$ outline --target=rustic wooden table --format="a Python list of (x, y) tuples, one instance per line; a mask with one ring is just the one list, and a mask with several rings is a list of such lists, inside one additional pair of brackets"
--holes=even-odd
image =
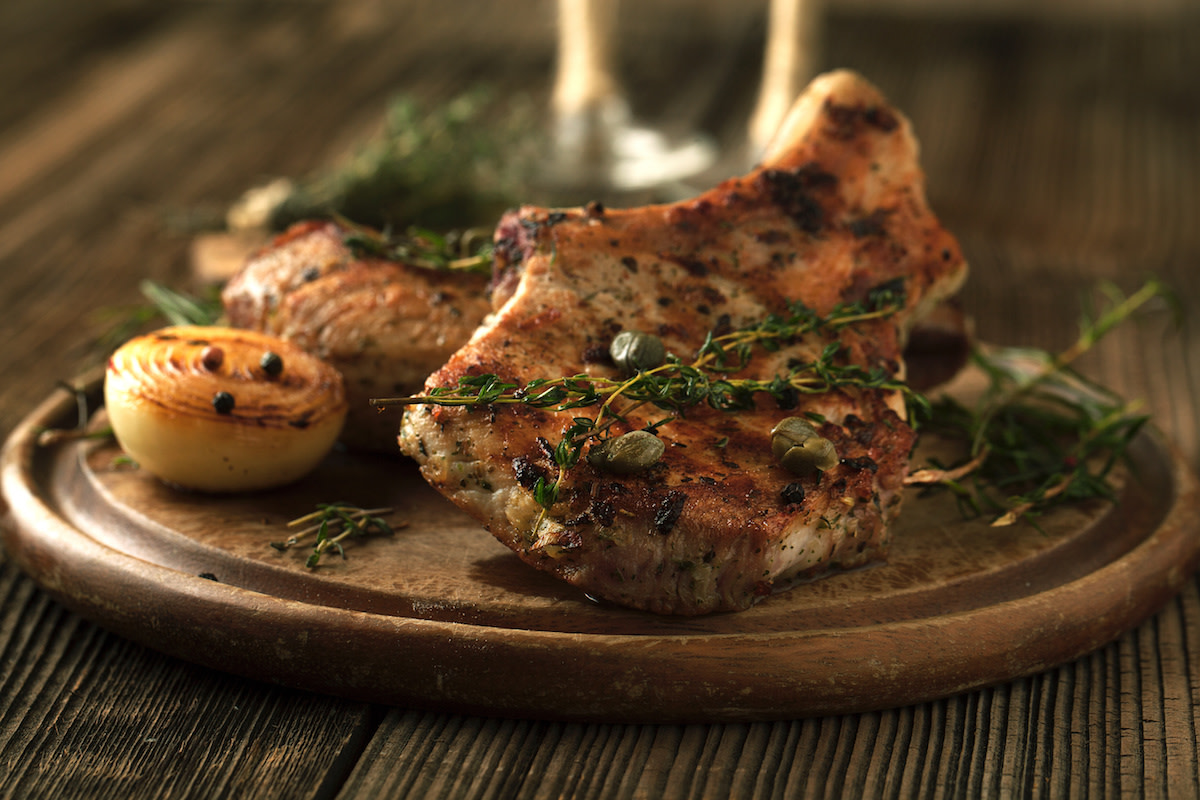
[[(377, 706), (285, 689), (203, 669), (125, 641), (62, 608), (0, 555), (0, 797), (352, 797), (1107, 796), (1194, 797), (1200, 794), (1200, 583), (1194, 580), (1155, 617), (1092, 655), (1037, 676), (940, 701), (883, 712), (776, 723), (650, 726), (491, 719)], [(264, 176), (303, 174), (335, 160), (375, 129), (387, 98), (401, 90), (435, 103), (485, 78), (499, 93), (524, 91), (545, 103), (553, 64), (553, 9), (550, 2), (438, 4), (416, 0), (184, 3), (48, 1), (4, 4), (0, 17), (0, 433), (7, 433), (62, 381), (91, 363), (97, 311), (137, 303), (140, 279), (185, 286), (191, 278), (189, 221), (205, 218)], [(974, 270), (964, 297), (983, 340), (1058, 349), (1074, 339), (1080, 297), (1102, 279), (1131, 290), (1152, 274), (1174, 286), (1187, 318), (1200, 311), (1200, 7), (1158, 2), (1154, 14), (1125, 13), (1115, 18), (985, 15), (961, 20), (939, 10), (905, 15), (852, 3), (827, 13), (820, 64), (859, 68), (911, 116), (922, 142), (932, 204), (961, 240)], [(645, 4), (621, 24), (634, 109), (650, 119), (670, 117), (707, 129), (727, 146), (740, 140), (753, 98), (763, 35), (762, 7), (665, 0)], [(1160, 313), (1118, 331), (1081, 364), (1086, 373), (1129, 397), (1139, 397), (1194, 468), (1199, 464), (1197, 327), (1172, 328)]]

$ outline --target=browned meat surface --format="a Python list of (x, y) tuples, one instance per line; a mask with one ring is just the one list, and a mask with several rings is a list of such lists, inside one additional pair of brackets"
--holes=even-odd
[(228, 283), (221, 296), (231, 326), (271, 333), (290, 340), (336, 367), (343, 375), (350, 407), (342, 439), (351, 447), (395, 452), (398, 423), (395, 414), (382, 414), (368, 403), (371, 398), (407, 394), (420, 389), (425, 379), (466, 341), (490, 310), (486, 276), (441, 272), (381, 259), (359, 259), (344, 242), (344, 229), (335, 223), (315, 221), (296, 224), (253, 257)]
[[(523, 208), (503, 218), (497, 232), (497, 314), (427, 382), (427, 390), (457, 386), (461, 378), (492, 374), (523, 387), (532, 379), (576, 375), (615, 378), (619, 372), (605, 355), (619, 331), (655, 333), (679, 360), (690, 363), (708, 335), (752, 326), (796, 300), (825, 318), (840, 304), (866, 304), (883, 287), (903, 288), (902, 309), (834, 332), (824, 328), (755, 355), (734, 377), (769, 378), (816, 359), (829, 344), (841, 347), (835, 362), (903, 374), (903, 347), (914, 324), (956, 291), (967, 273), (958, 245), (928, 209), (911, 126), (874, 88), (853, 73), (837, 72), (818, 78), (801, 97), (764, 163), (746, 177), (726, 182), (688, 202), (627, 210)], [(752, 409), (732, 412), (699, 406), (656, 430), (666, 449), (655, 466), (627, 476), (596, 468), (586, 457), (564, 472), (556, 503), (544, 513), (533, 491), (559, 477), (551, 452), (575, 417), (596, 414), (595, 407), (560, 411), (497, 404), (475, 409), (423, 404), (405, 412), (400, 447), (420, 463), (424, 477), (530, 564), (565, 579), (593, 597), (660, 613), (691, 614), (743, 609), (794, 581), (884, 558), (915, 435), (905, 420), (902, 399), (894, 390), (845, 386), (818, 394), (757, 395)], [(819, 435), (833, 443), (837, 457), (823, 472), (800, 476), (785, 469), (772, 452), (770, 431), (785, 417), (813, 415)], [(660, 421), (668, 412), (644, 404), (608, 433), (615, 435)]]

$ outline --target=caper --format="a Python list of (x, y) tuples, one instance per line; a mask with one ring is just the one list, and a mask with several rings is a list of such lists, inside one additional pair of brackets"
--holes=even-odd
[(614, 338), (610, 346), (610, 354), (617, 367), (629, 374), (658, 367), (664, 363), (666, 356), (665, 346), (657, 336), (638, 331), (623, 331)]
[(659, 461), (665, 451), (665, 443), (652, 433), (643, 429), (626, 433), (618, 437), (607, 440), (590, 450), (587, 457), (588, 462), (597, 469), (617, 475), (632, 475), (647, 469)]
[(784, 468), (798, 476), (831, 469), (839, 463), (838, 455), (832, 442), (818, 435), (811, 423), (799, 417), (789, 417), (777, 424), (771, 431), (771, 440), (772, 452)]
[(814, 426), (808, 421), (799, 417), (787, 417), (779, 422), (771, 431), (771, 437), (772, 451), (776, 458), (781, 460), (786, 452), (793, 446), (800, 445), (818, 435)]
[(815, 437), (800, 445), (795, 446), (789, 449), (780, 460), (781, 465), (790, 472), (799, 475), (809, 474), (815, 471), (825, 471), (831, 469), (839, 463), (837, 452), (832, 442), (820, 437)]

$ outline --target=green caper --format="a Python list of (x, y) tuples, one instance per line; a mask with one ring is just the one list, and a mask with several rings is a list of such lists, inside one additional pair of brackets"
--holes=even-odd
[(665, 443), (652, 433), (643, 429), (626, 433), (618, 437), (607, 440), (590, 450), (587, 457), (588, 462), (597, 469), (619, 475), (632, 475), (649, 468), (659, 461), (665, 451)]
[(816, 437), (800, 445), (795, 446), (789, 449), (780, 460), (781, 465), (791, 473), (799, 475), (809, 474), (816, 471), (826, 471), (840, 463), (834, 444), (826, 438)]
[(781, 460), (786, 452), (793, 446), (800, 445), (818, 435), (814, 426), (808, 421), (799, 417), (787, 417), (779, 422), (771, 431), (771, 437), (772, 451), (776, 458)]
[(639, 371), (652, 369), (664, 363), (666, 356), (665, 346), (657, 336), (638, 331), (623, 331), (614, 338), (610, 346), (610, 354), (615, 364), (627, 374), (633, 374)]
[(796, 417), (789, 417), (777, 424), (771, 431), (771, 439), (772, 451), (783, 467), (794, 474), (803, 475), (831, 469), (839, 463), (839, 457), (832, 442), (818, 435), (814, 427), (806, 420)]

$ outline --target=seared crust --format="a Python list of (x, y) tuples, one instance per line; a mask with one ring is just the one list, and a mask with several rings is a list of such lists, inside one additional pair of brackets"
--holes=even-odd
[(410, 394), (420, 389), (426, 378), (468, 340), (490, 309), (486, 276), (441, 272), (387, 260), (357, 258), (344, 241), (345, 229), (333, 222), (314, 221), (295, 224), (256, 255), (231, 279), (221, 295), (231, 326), (270, 333), (292, 341), (337, 368), (344, 377), (350, 409), (342, 439), (351, 447), (394, 452), (398, 420), (394, 414), (382, 414), (368, 403), (373, 398)]
[[(841, 71), (818, 79), (800, 100), (765, 165), (687, 202), (628, 210), (523, 208), (506, 216), (498, 228), (496, 300), (504, 305), (465, 347), (427, 381), (426, 389), (456, 386), (462, 377), (491, 373), (522, 386), (532, 379), (574, 375), (617, 376), (605, 353), (616, 333), (636, 329), (660, 336), (670, 351), (688, 362), (710, 332), (746, 327), (798, 300), (825, 317), (839, 304), (863, 302), (873, 289), (903, 280), (907, 303), (897, 314), (844, 329), (835, 336), (849, 362), (901, 375), (903, 346), (914, 323), (958, 288), (967, 272), (958, 245), (928, 210), (910, 124), (858, 75)], [(655, 468), (627, 478), (597, 471), (584, 460), (566, 473), (558, 503), (543, 517), (531, 489), (558, 476), (551, 452), (573, 417), (595, 410), (553, 412), (507, 405), (473, 410), (425, 405), (405, 413), (400, 447), (419, 462), (426, 480), (480, 520), (525, 561), (573, 583), (594, 597), (659, 613), (692, 614), (743, 609), (779, 588), (833, 569), (857, 566), (884, 557), (915, 437), (895, 392), (849, 389), (801, 397), (791, 409), (763, 396), (754, 410), (728, 413), (701, 406), (658, 430), (667, 450)], [(818, 432), (835, 444), (841, 462), (823, 474), (800, 478), (785, 471), (772, 456), (769, 433), (781, 418), (807, 414), (825, 419)], [(786, 371), (791, 360), (811, 361), (835, 337), (822, 331), (755, 357), (739, 375), (767, 379)], [(653, 424), (666, 413), (643, 406), (613, 433)]]

